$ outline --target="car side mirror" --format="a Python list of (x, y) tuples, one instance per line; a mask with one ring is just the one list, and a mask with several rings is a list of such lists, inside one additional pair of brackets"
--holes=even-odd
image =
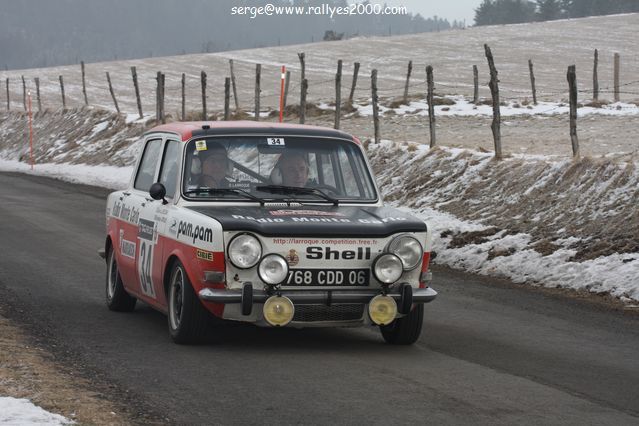
[(155, 200), (162, 200), (164, 205), (168, 203), (165, 198), (166, 194), (166, 189), (164, 185), (161, 183), (157, 182), (153, 184), (152, 184), (149, 190), (149, 193), (151, 197)]

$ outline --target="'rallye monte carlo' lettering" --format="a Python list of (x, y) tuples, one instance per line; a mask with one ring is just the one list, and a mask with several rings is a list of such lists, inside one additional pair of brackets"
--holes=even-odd
[(107, 200), (107, 233), (101, 254), (106, 260), (106, 305), (113, 311), (133, 311), (138, 299), (167, 315), (169, 334), (176, 343), (198, 342), (206, 327), (223, 327), (225, 323), (206, 321), (211, 315), (224, 320), (247, 322), (258, 326), (297, 327), (376, 326), (389, 344), (413, 344), (420, 336), (424, 315), (424, 304), (433, 301), (438, 293), (429, 286), (432, 277), (428, 269), (432, 245), (431, 232), (425, 222), (405, 211), (384, 205), (359, 139), (335, 129), (289, 124), (233, 121), (229, 122), (179, 122), (158, 126), (144, 133), (138, 158), (128, 188), (110, 194)]

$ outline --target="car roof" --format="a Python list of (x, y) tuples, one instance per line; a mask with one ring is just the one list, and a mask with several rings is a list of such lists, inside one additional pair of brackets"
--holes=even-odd
[(281, 136), (311, 136), (336, 138), (350, 140), (359, 144), (359, 140), (353, 136), (339, 130), (316, 126), (284, 123), (279, 123), (248, 121), (198, 121), (196, 122), (175, 122), (157, 126), (145, 132), (145, 135), (160, 132), (177, 134), (182, 141), (187, 141), (193, 137), (240, 134), (244, 135), (248, 134)]

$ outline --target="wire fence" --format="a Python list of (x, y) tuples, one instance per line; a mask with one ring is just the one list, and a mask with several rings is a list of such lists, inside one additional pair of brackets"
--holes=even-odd
[[(34, 77), (13, 76), (5, 77), (4, 88), (0, 86), (0, 107), (10, 111), (26, 110), (28, 92), (34, 97), (34, 106), (42, 105), (42, 109), (56, 109), (62, 107), (63, 101), (68, 108), (85, 106), (83, 94), (89, 89), (90, 94), (88, 104), (110, 109), (117, 98), (123, 113), (134, 114), (139, 113), (136, 103), (144, 106), (146, 119), (156, 117), (159, 121), (163, 118), (166, 105), (173, 119), (185, 119), (178, 112), (183, 104), (191, 117), (203, 108), (203, 95), (207, 104), (207, 115), (219, 117), (225, 96), (237, 102), (242, 110), (252, 113), (259, 101), (261, 114), (278, 111), (282, 95), (280, 83), (278, 67), (271, 65), (262, 66), (264, 90), (260, 88), (258, 98), (248, 95), (255, 87), (255, 79), (247, 83), (247, 68), (256, 66), (255, 62), (233, 60), (238, 68), (244, 67), (243, 79), (237, 82), (241, 89), (240, 99), (233, 99), (234, 91), (226, 94), (224, 85), (225, 75), (218, 72), (208, 77), (205, 87), (201, 75), (171, 71), (164, 73), (162, 89), (158, 83), (157, 75), (145, 75), (138, 78), (145, 88), (145, 93), (136, 93), (132, 79), (121, 70), (111, 72), (112, 85), (105, 79), (87, 78), (87, 85), (83, 87), (82, 79), (65, 76), (66, 87), (62, 87), (62, 81), (50, 75), (39, 77), (39, 87), (34, 87)], [(352, 95), (355, 107), (380, 103), (383, 112), (417, 101), (420, 106), (428, 105), (428, 92), (438, 98), (449, 96), (456, 102), (461, 98), (467, 103), (478, 105), (490, 105), (493, 98), (488, 82), (434, 80), (434, 86), (429, 89), (425, 74), (415, 73), (403, 79), (396, 74), (377, 85), (364, 73), (357, 76), (344, 73), (339, 76), (342, 96), (338, 102), (344, 106)], [(563, 87), (544, 86), (540, 91), (533, 86), (528, 89), (503, 85), (499, 89), (498, 95), (502, 106), (530, 106), (531, 98), (548, 106), (543, 109), (536, 108), (534, 114), (565, 114), (570, 92), (567, 84)], [(578, 107), (587, 106), (601, 107), (610, 103), (610, 99), (639, 97), (639, 80), (623, 81), (616, 77), (615, 84), (606, 84), (598, 88), (582, 88), (576, 91), (582, 102)], [(314, 103), (329, 112), (336, 110), (336, 75), (327, 78), (325, 69), (308, 69), (308, 91), (306, 95), (307, 106)], [(286, 105), (299, 106), (302, 89), (299, 72), (288, 81)], [(618, 103), (609, 108), (626, 111), (635, 110), (639, 116), (639, 104), (635, 98), (634, 104)], [(156, 105), (155, 111), (161, 111), (161, 118), (150, 112), (151, 98), (162, 104), (162, 108)], [(435, 104), (441, 107), (436, 113), (451, 105)], [(602, 96), (598, 106), (592, 101)], [(410, 107), (401, 113), (411, 113)], [(375, 66), (374, 59), (367, 66)], [(535, 79), (531, 69), (531, 83)], [(343, 114), (353, 113), (352, 108)], [(156, 96), (159, 89), (163, 95)]]

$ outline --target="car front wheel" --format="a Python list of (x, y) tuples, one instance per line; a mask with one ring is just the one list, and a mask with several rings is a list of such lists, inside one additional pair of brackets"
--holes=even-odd
[(415, 343), (418, 339), (421, 333), (424, 313), (424, 304), (417, 304), (409, 314), (402, 318), (395, 319), (393, 322), (386, 326), (380, 326), (381, 333), (385, 341), (390, 344), (405, 345), (409, 345)]
[(170, 336), (174, 342), (181, 344), (197, 343), (205, 334), (211, 319), (211, 315), (201, 303), (194, 290), (183, 266), (179, 261), (176, 261), (171, 271), (168, 293), (168, 320)]
[(137, 299), (126, 292), (120, 275), (117, 262), (115, 256), (115, 252), (111, 246), (107, 259), (106, 288), (106, 303), (108, 308), (113, 311), (128, 312), (132, 311), (135, 307)]

